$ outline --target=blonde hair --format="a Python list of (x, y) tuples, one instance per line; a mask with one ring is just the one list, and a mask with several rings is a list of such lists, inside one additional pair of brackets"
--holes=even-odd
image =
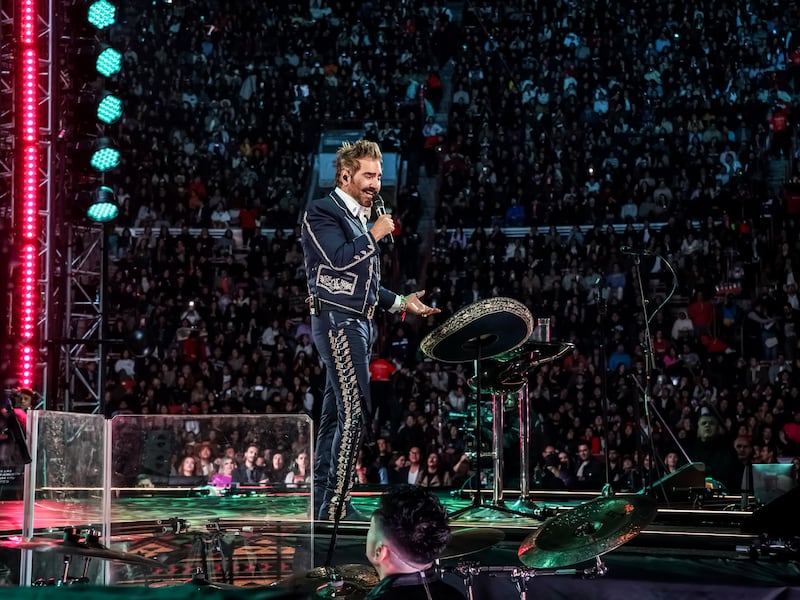
[(336, 159), (336, 184), (341, 186), (341, 176), (343, 170), (347, 170), (354, 175), (360, 168), (360, 159), (374, 159), (382, 161), (382, 153), (377, 143), (366, 140), (358, 140), (352, 143), (345, 141), (337, 152)]

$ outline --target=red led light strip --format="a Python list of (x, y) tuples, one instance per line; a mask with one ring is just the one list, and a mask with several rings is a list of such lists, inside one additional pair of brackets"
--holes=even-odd
[(36, 29), (36, 0), (19, 0), (17, 25), (19, 34), (21, 62), (16, 65), (21, 75), (17, 81), (21, 101), (18, 105), (21, 110), (17, 133), (22, 155), (22, 186), (16, 190), (22, 200), (21, 209), (17, 213), (18, 220), (15, 224), (15, 232), (19, 245), (19, 274), (16, 282), (19, 293), (14, 293), (19, 353), (17, 364), (17, 374), (20, 387), (34, 389), (36, 358), (35, 333), (38, 304), (37, 284), (38, 272), (37, 215), (39, 203), (39, 185), (38, 105), (39, 99), (38, 76), (38, 55)]

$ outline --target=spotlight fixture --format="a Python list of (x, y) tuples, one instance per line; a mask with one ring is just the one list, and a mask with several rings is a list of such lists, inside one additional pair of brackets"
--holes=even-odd
[(94, 192), (92, 201), (87, 211), (87, 215), (90, 220), (99, 223), (107, 223), (116, 219), (119, 213), (119, 207), (116, 196), (113, 190), (106, 186), (102, 186)]

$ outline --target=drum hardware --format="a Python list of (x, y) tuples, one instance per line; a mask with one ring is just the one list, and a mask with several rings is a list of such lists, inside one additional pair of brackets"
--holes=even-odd
[(208, 546), (210, 545), (212, 552), (217, 552), (220, 558), (223, 582), (233, 587), (233, 556), (235, 548), (235, 541), (226, 541), (224, 535), (228, 532), (221, 527), (219, 519), (209, 519), (206, 524), (206, 533), (197, 532), (192, 546), (193, 555), (199, 551), (200, 563), (193, 578), (188, 584), (205, 587), (217, 587), (221, 585), (208, 579), (209, 572), (208, 563)]
[(156, 521), (156, 526), (155, 535), (163, 534), (164, 535), (178, 535), (189, 532), (190, 524), (187, 520), (174, 517), (169, 519), (163, 520), (160, 519)]
[[(530, 497), (530, 453), (531, 439), (530, 424), (531, 412), (528, 382), (526, 376), (524, 384), (518, 392), (518, 404), (520, 428), (520, 494), (518, 499), (512, 506), (513, 510), (540, 518), (546, 518), (551, 515), (548, 508), (538, 506)], [(573, 343), (550, 343), (550, 318), (537, 319), (537, 326), (534, 332), (534, 341), (530, 346), (532, 364), (537, 368), (543, 364), (561, 359), (575, 347)]]
[(796, 560), (800, 555), (800, 538), (774, 538), (763, 534), (758, 537), (760, 538), (749, 545), (736, 545), (736, 553), (745, 555), (752, 559), (765, 558), (776, 558), (786, 560)]
[(372, 566), (359, 564), (346, 564), (338, 566), (319, 567), (275, 583), (270, 587), (277, 587), (304, 592), (319, 598), (352, 598), (358, 600), (365, 598), (371, 589), (375, 587), (379, 581), (377, 572)]
[(593, 566), (581, 568), (542, 569), (514, 566), (481, 566), (478, 562), (470, 561), (462, 562), (452, 569), (452, 572), (461, 577), (464, 583), (468, 598), (473, 599), (474, 578), (482, 573), (490, 577), (498, 577), (509, 576), (516, 588), (521, 600), (527, 600), (527, 587), (528, 581), (536, 577), (549, 576), (568, 576), (579, 577), (583, 579), (592, 579), (607, 575), (608, 569), (600, 556), (595, 556)]
[[(476, 403), (479, 408), (482, 394), (482, 361), (515, 349), (531, 336), (533, 329), (533, 318), (528, 308), (516, 300), (501, 297), (482, 300), (461, 309), (423, 339), (419, 347), (425, 355), (437, 360), (460, 363), (472, 360), (476, 376)], [(449, 515), (451, 519), (457, 519), (475, 510), (492, 509), (508, 514), (518, 514), (502, 505), (502, 499), (497, 497), (499, 472), (495, 472), (494, 498), (492, 502), (484, 501), (482, 489), (480, 460), (482, 440), (480, 409), (476, 410), (476, 460), (475, 489), (472, 504)], [(496, 434), (498, 420), (502, 422), (502, 414), (497, 414), (496, 402), (493, 402), (494, 430)], [(498, 442), (495, 434), (494, 449), (496, 462), (502, 453), (502, 442), (498, 453)]]
[(65, 531), (63, 540), (45, 539), (37, 539), (27, 540), (16, 538), (0, 541), (0, 547), (38, 552), (62, 554), (66, 557), (79, 556), (89, 559), (94, 558), (116, 562), (154, 568), (159, 568), (164, 565), (158, 561), (137, 554), (112, 550), (100, 543), (97, 534), (94, 530), (89, 530), (85, 540), (81, 540), (81, 532), (78, 528), (68, 527)]
[[(17, 538), (13, 538), (0, 542), (0, 547), (38, 552), (63, 554), (63, 570), (59, 579), (51, 578), (46, 580), (42, 578), (36, 580), (32, 585), (39, 587), (55, 585), (63, 586), (89, 583), (88, 570), (92, 558), (154, 568), (164, 566), (160, 562), (136, 554), (111, 550), (100, 543), (98, 530), (90, 529), (86, 532), (85, 537), (81, 540), (81, 530), (74, 527), (66, 527), (62, 540), (44, 539), (25, 540)], [(72, 577), (69, 573), (72, 562), (73, 556), (79, 556), (83, 558), (83, 565), (81, 577)]]
[[(550, 318), (539, 318), (530, 340), (510, 351), (494, 357), (486, 362), (482, 375), (485, 381), (484, 390), (492, 394), (494, 474), (495, 472), (493, 501), (498, 504), (502, 504), (503, 442), (503, 401), (507, 394), (517, 393), (520, 429), (520, 496), (510, 509), (512, 513), (539, 518), (546, 517), (548, 512), (530, 499), (530, 421), (531, 413), (528, 392), (528, 378), (533, 371), (542, 365), (560, 359), (574, 348), (573, 343), (553, 343), (550, 338)], [(474, 389), (473, 380), (467, 381)]]

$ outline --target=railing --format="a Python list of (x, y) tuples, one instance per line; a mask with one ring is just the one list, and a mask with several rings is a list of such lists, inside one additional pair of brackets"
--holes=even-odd
[[(538, 227), (505, 227), (501, 228), (507, 238), (522, 238), (531, 233), (535, 235), (546, 235), (550, 230), (550, 226), (542, 226)], [(287, 234), (291, 233), (291, 228), (261, 228), (262, 234), (269, 239), (273, 239), (278, 229)], [(565, 225), (563, 226), (556, 226), (556, 230), (559, 235), (566, 238), (572, 231), (573, 225)], [(222, 228), (208, 228), (212, 238), (222, 238), (226, 230)], [(238, 248), (242, 245), (241, 228), (231, 227)], [(628, 223), (616, 223), (611, 225), (617, 234), (624, 233), (628, 227)], [(145, 227), (132, 227), (128, 228), (134, 238), (143, 236)], [(664, 227), (666, 222), (649, 223), (650, 230), (658, 231)], [(595, 228), (594, 224), (578, 226), (581, 232), (585, 233)], [(170, 235), (176, 236), (183, 232), (181, 228), (169, 228)], [(192, 236), (198, 236), (202, 228), (190, 228), (189, 231)], [(641, 224), (632, 224), (634, 231), (640, 231), (645, 227)], [(465, 228), (465, 232), (469, 237), (475, 228)], [(692, 221), (692, 227), (699, 227), (700, 221)], [(114, 230), (119, 234), (126, 228), (118, 227)], [(447, 233), (453, 233), (456, 229), (450, 228)], [(157, 236), (158, 230), (152, 229), (153, 234)]]

